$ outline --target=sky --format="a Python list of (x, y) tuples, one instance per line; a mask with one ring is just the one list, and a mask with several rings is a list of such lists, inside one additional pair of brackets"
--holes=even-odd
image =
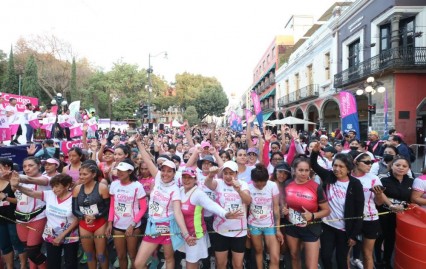
[[(243, 0), (157, 0), (151, 1), (137, 0), (4, 0), (1, 3), (0, 30), (0, 49), (7, 53), (20, 37), (28, 39), (36, 35), (53, 35), (71, 44), (77, 59), (85, 57), (96, 67), (106, 71), (110, 70), (114, 62), (122, 61), (131, 64), (136, 64), (141, 68), (148, 68), (149, 55), (157, 56), (150, 59), (155, 74), (163, 76), (169, 83), (174, 81), (175, 75), (185, 72), (218, 78), (228, 96), (234, 92), (238, 97), (252, 85), (253, 70), (276, 35), (285, 34), (284, 27), (291, 15), (313, 15), (316, 19), (330, 7), (334, 0)], [(162, 55), (165, 50), (168, 55), (166, 60)]]

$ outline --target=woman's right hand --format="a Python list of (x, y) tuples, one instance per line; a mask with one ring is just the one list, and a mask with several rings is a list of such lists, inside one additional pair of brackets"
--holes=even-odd
[(109, 221), (106, 229), (105, 234), (106, 236), (110, 237), (112, 233), (112, 221)]
[(289, 210), (287, 206), (283, 206), (281, 210), (281, 213), (284, 215), (288, 215), (289, 214)]
[(321, 147), (321, 146), (320, 142), (316, 142), (313, 147), (312, 150), (312, 152), (314, 152), (318, 153), (320, 151)]

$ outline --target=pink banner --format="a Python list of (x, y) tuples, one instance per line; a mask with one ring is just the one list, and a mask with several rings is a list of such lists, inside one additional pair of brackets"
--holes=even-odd
[(51, 108), (51, 112), (55, 115), (56, 115), (58, 110), (58, 106), (52, 106)]
[(20, 125), (18, 124), (9, 124), (9, 126), (10, 132), (12, 136), (16, 134)]
[(0, 142), (5, 141), (11, 140), (11, 136), (10, 129), (8, 128), (4, 128), (0, 127)]
[(357, 113), (357, 109), (356, 105), (355, 98), (352, 93), (344, 91), (341, 91), (339, 94), (340, 110), (341, 117), (342, 119), (352, 114)]
[(73, 141), (65, 141), (61, 143), (61, 151), (65, 154), (63, 155), (68, 155), (68, 151), (73, 147), (77, 147), (82, 148), (83, 146), (82, 141), (80, 140), (77, 140)]
[(254, 110), (254, 111), (257, 116), (260, 112), (261, 114), (261, 107), (259, 97), (255, 91), (252, 91), (251, 93), (251, 97), (253, 102)]
[(3, 98), (8, 102), (10, 98), (16, 98), (17, 100), (17, 108), (18, 112), (24, 112), (26, 108), (25, 106), (27, 103), (31, 103), (32, 105), (37, 106), (38, 104), (38, 98), (31, 97), (25, 96), (21, 96), (9, 93), (1, 93)]
[(252, 116), (252, 114), (250, 110), (246, 109), (245, 111), (246, 121), (248, 121)]
[(29, 120), (29, 124), (30, 124), (32, 128), (37, 129), (41, 127), (41, 124), (39, 119), (32, 119), (34, 120)]
[(71, 127), (70, 130), (70, 137), (72, 138), (82, 136), (83, 132), (82, 133), (82, 129), (80, 125), (76, 125), (78, 126)]

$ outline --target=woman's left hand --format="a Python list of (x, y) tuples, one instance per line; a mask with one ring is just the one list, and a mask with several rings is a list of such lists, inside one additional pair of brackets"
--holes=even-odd
[(302, 206), (302, 208), (304, 211), (305, 212), (301, 213), (302, 217), (307, 221), (313, 221), (312, 214), (312, 213), (307, 210)]
[(64, 237), (62, 235), (62, 234), (60, 235), (53, 240), (52, 243), (54, 246), (58, 246), (62, 244)]
[(134, 228), (131, 224), (127, 229), (125, 233), (126, 237), (128, 237), (133, 236)]
[(285, 244), (284, 243), (284, 237), (283, 235), (279, 229), (279, 227), (277, 227), (277, 232), (276, 236), (278, 241), (280, 244), (281, 245)]
[(197, 239), (195, 237), (191, 236), (187, 236), (185, 239), (186, 243), (190, 246), (194, 246), (196, 245), (196, 241)]
[(355, 246), (356, 245), (356, 241), (350, 238), (348, 240), (348, 246), (351, 247)]

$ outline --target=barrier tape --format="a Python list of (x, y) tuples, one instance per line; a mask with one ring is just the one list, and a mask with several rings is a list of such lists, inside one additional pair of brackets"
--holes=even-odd
[[(101, 235), (79, 236), (71, 236), (63, 238), (66, 240), (91, 239), (108, 238), (118, 238), (137, 237), (152, 236), (150, 237), (168, 236), (172, 236), (177, 235), (170, 233), (158, 233), (154, 234), (143, 234), (126, 236), (125, 234), (119, 235)], [(412, 205), (408, 207), (399, 212), (389, 211), (380, 212), (376, 214), (365, 215), (354, 217), (343, 218), (339, 218), (327, 220), (323, 220), (311, 222), (308, 222), (307, 225), (309, 225), (325, 223), (341, 221), (359, 219), (363, 219), (367, 217), (371, 217), (385, 215), (393, 213), (397, 214), (398, 213), (404, 213), (404, 211), (410, 210), (417, 206), (416, 204), (409, 204)], [(15, 221), (0, 214), (0, 218), (2, 218), (19, 225), (22, 225), (31, 230), (38, 232), (43, 233), (43, 231), (38, 230), (23, 223)], [(230, 230), (226, 230), (220, 231), (225, 233), (228, 232), (238, 232), (248, 230), (260, 230), (265, 229), (262, 227), (254, 227), (250, 228)], [(300, 226), (300, 224), (284, 224), (282, 225), (272, 226), (266, 228), (277, 228), (293, 226)], [(200, 232), (200, 234), (207, 234), (218, 233), (215, 231), (209, 231), (205, 232)]]

